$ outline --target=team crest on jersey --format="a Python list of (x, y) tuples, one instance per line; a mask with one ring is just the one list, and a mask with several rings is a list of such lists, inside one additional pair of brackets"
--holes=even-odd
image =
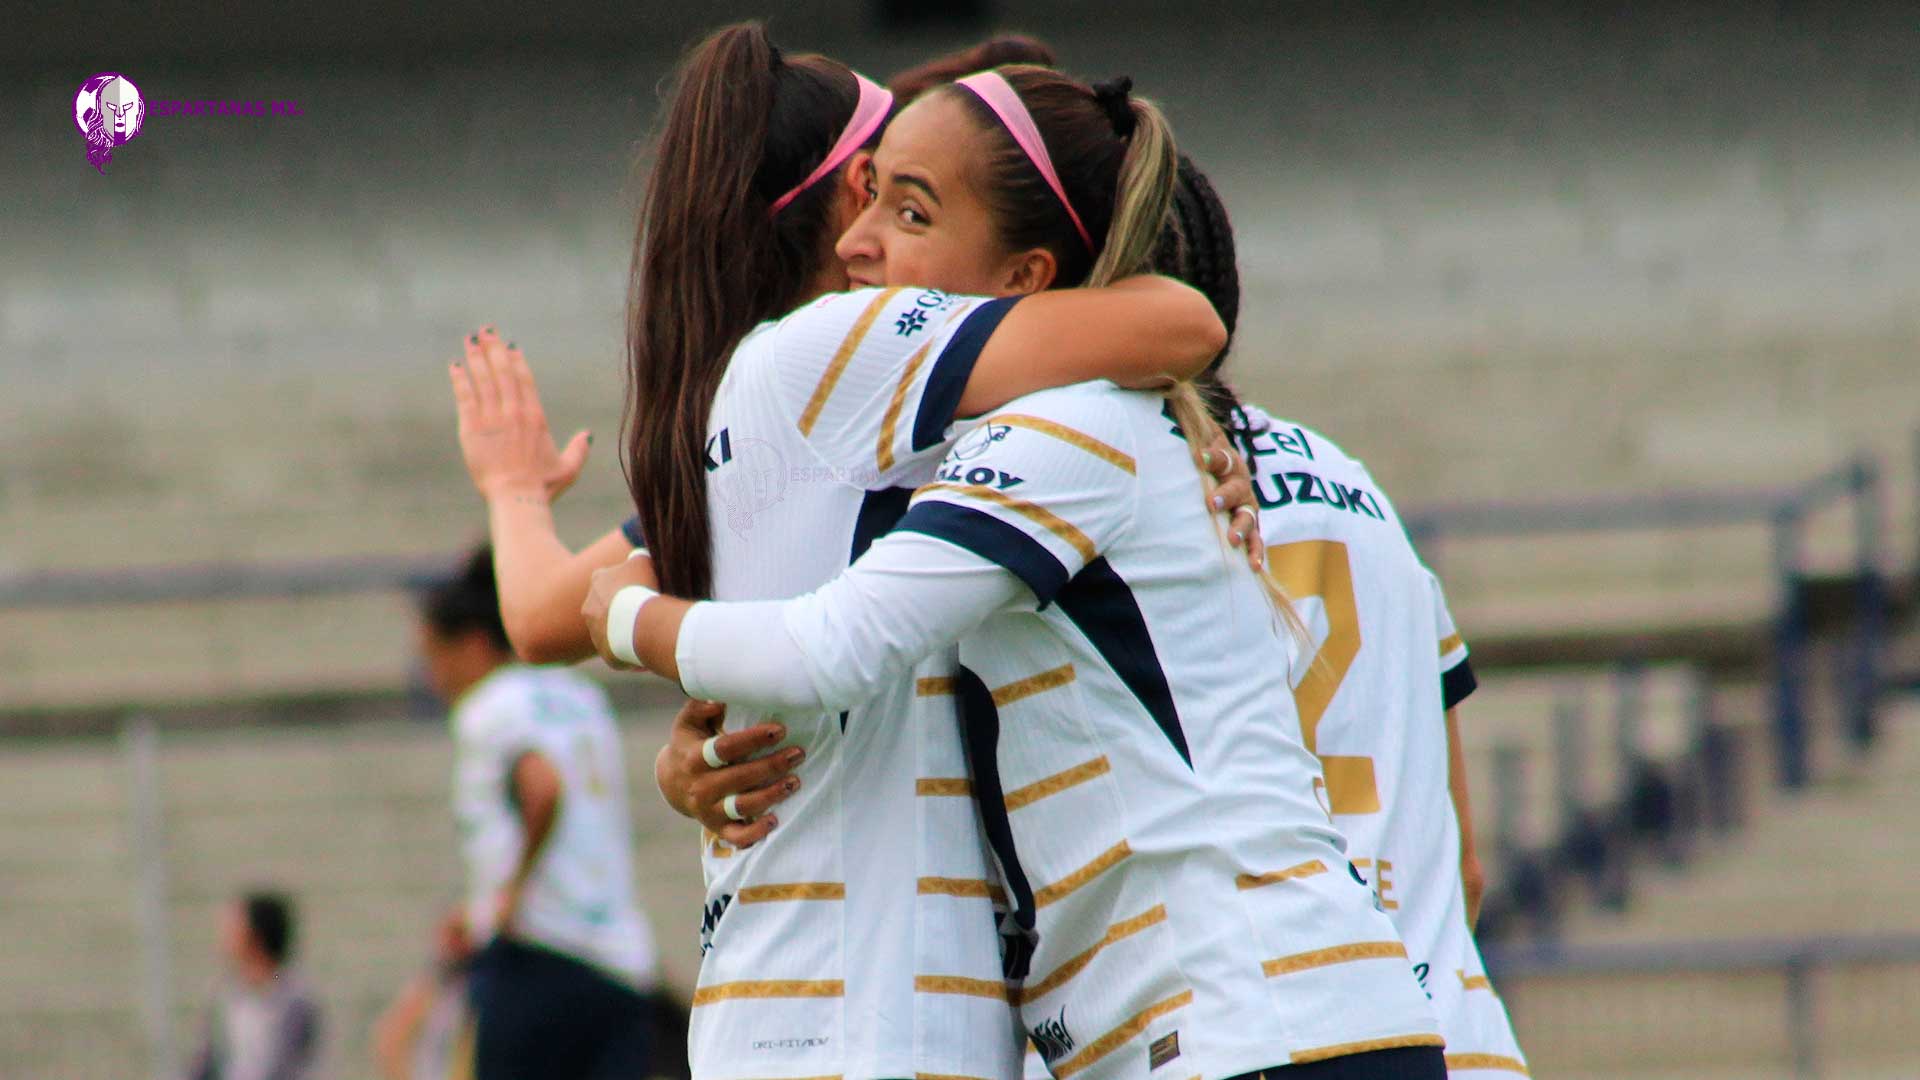
[(1058, 1016), (1044, 1021), (1030, 1032), (1030, 1036), (1039, 1052), (1049, 1065), (1064, 1057), (1073, 1050), (1075, 1043), (1064, 1021), (1065, 1005)]
[(1009, 425), (990, 423), (977, 428), (957, 442), (949, 454), (950, 459), (956, 461), (968, 461), (984, 453), (994, 444), (1003, 440), (1013, 431)]

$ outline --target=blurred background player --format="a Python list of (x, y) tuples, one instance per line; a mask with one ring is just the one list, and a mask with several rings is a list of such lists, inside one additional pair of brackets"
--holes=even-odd
[(485, 545), (471, 553), (459, 574), (427, 591), (421, 599), (420, 646), (432, 687), (451, 705), (456, 764), (453, 796), (468, 884), (462, 931), (475, 952), (470, 973), (474, 1075), (479, 1079), (642, 1077), (650, 1070), (652, 1017), (643, 993), (657, 982), (651, 935), (634, 899), (624, 768), (613, 714), (599, 685), (572, 671), (515, 663), (501, 621), (491, 551)]
[(201, 1045), (185, 1076), (190, 1080), (310, 1080), (318, 1074), (320, 1010), (310, 986), (290, 965), (296, 933), (296, 917), (291, 899), (275, 891), (253, 891), (237, 897), (219, 911), (219, 946), (226, 972), (205, 1024)]

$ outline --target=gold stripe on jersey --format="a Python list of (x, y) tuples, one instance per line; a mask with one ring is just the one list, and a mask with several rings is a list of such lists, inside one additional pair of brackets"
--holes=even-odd
[(1188, 990), (1150, 1006), (1117, 1027), (1095, 1039), (1077, 1054), (1051, 1069), (1054, 1080), (1063, 1080), (1098, 1061), (1143, 1032), (1155, 1020), (1191, 1003), (1195, 994)]
[(1099, 953), (1109, 946), (1153, 926), (1165, 922), (1167, 915), (1164, 905), (1157, 905), (1142, 914), (1110, 926), (1099, 942), (1070, 959), (1038, 981), (1013, 990), (1009, 999), (1016, 1005), (1034, 1001), (1052, 992), (1083, 971)]
[(1236, 877), (1236, 885), (1239, 890), (1244, 891), (1290, 880), (1302, 879), (1326, 873), (1328, 868), (1321, 860), (1315, 859), (1282, 869), (1257, 875), (1241, 874)]
[(696, 989), (692, 1001), (693, 1008), (728, 1000), (787, 998), (836, 998), (844, 996), (844, 983), (840, 980), (758, 980), (721, 983)]
[[(1045, 907), (1062, 899), (1084, 886), (1102, 873), (1125, 860), (1132, 854), (1131, 846), (1124, 840), (1060, 880), (1035, 892), (1034, 899), (1036, 907)], [(1056, 1072), (1056, 1080), (1061, 1075)]]
[(1441, 1035), (1428, 1033), (1424, 1034), (1400, 1036), (1337, 1044), (1290, 1053), (1289, 1065), (1302, 1065), (1357, 1054), (1393, 1049), (1429, 1046), (1442, 1048), (1445, 1044)]
[(921, 778), (916, 780), (916, 795), (925, 797), (944, 796), (970, 796), (972, 792), (971, 781), (965, 778)]
[(1463, 637), (1457, 633), (1439, 641), (1439, 653), (1443, 657), (1464, 645)]
[(703, 843), (707, 844), (708, 852), (712, 857), (722, 859), (732, 857), (735, 850), (731, 845), (725, 843), (715, 834), (703, 828)]
[(798, 426), (802, 435), (810, 435), (826, 403), (867, 333), (889, 302), (902, 290), (898, 287), (884, 289), (874, 298), (856, 320), (834, 355), (798, 421)]
[(1445, 1063), (1449, 1071), (1483, 1070), (1512, 1072), (1522, 1076), (1531, 1076), (1530, 1072), (1526, 1064), (1518, 1059), (1501, 1055), (1477, 1053), (1467, 1053), (1455, 1054), (1445, 1054)]
[(1070, 663), (1023, 678), (994, 689), (991, 693), (993, 704), (1002, 707), (1042, 692), (1064, 686), (1074, 681), (1076, 676), (1074, 666)]
[(1373, 758), (1364, 756), (1323, 755), (1321, 759), (1331, 812), (1337, 815), (1354, 815), (1378, 813), (1382, 808), (1377, 783)]
[(847, 894), (844, 883), (822, 882), (793, 883), (745, 886), (738, 891), (736, 898), (740, 903), (757, 903), (795, 901), (843, 900)]
[(915, 975), (914, 988), (917, 993), (971, 996), (1003, 1001), (1008, 999), (1007, 987), (1002, 981), (971, 978), (956, 976), (937, 976)]
[(916, 696), (925, 697), (947, 695), (952, 695), (955, 691), (955, 678), (950, 677), (923, 677), (916, 680)]
[(1007, 897), (1003, 888), (988, 881), (977, 879), (962, 879), (939, 877), (922, 877), (917, 880), (917, 894), (922, 895), (945, 895), (964, 898), (978, 898), (989, 899), (1002, 904), (1006, 903)]
[(1109, 463), (1131, 475), (1137, 475), (1136, 463), (1133, 458), (1103, 441), (1051, 420), (1023, 414), (1004, 414), (990, 417), (985, 423), (1025, 428), (1051, 436)]
[(1107, 758), (1103, 755), (1004, 794), (1003, 803), (1008, 811), (1016, 810), (1090, 780), (1112, 772)]
[(1080, 530), (1038, 504), (1015, 498), (983, 485), (961, 485), (942, 482), (935, 482), (917, 489), (914, 498), (932, 492), (947, 491), (997, 504), (1024, 516), (1045, 528), (1075, 549), (1085, 562), (1091, 562), (1098, 558), (1098, 550), (1090, 538)]
[(1460, 981), (1463, 992), (1470, 992), (1476, 990), (1485, 990), (1491, 992), (1493, 988), (1489, 977), (1485, 974), (1468, 975), (1464, 969), (1456, 969), (1456, 974)]
[(891, 470), (895, 464), (894, 443), (906, 398), (916, 375), (931, 349), (935, 339), (930, 338), (923, 346), (912, 354), (905, 367), (884, 413), (876, 450), (876, 468), (883, 473)]
[(1320, 967), (1372, 959), (1399, 958), (1404, 959), (1408, 956), (1401, 941), (1379, 941), (1358, 943), (1315, 950), (1269, 960), (1262, 962), (1263, 972), (1270, 978)]

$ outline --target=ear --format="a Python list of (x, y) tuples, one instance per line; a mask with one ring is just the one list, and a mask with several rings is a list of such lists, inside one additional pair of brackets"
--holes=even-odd
[(1003, 268), (1001, 295), (1028, 294), (1044, 291), (1051, 286), (1058, 272), (1058, 265), (1053, 253), (1044, 248), (1032, 248), (1009, 257)]
[(867, 200), (867, 179), (873, 156), (872, 152), (867, 150), (858, 150), (851, 155), (841, 170), (840, 178), (842, 186), (855, 195), (858, 206), (864, 208)]

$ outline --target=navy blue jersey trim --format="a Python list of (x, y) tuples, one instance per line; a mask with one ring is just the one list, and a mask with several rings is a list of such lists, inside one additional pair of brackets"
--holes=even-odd
[(969, 312), (934, 362), (914, 421), (912, 447), (916, 452), (941, 444), (958, 412), (962, 397), (980, 353), (1001, 321), (1019, 297), (1003, 297), (981, 303)]
[(918, 532), (951, 543), (999, 565), (1021, 579), (1033, 591), (1043, 609), (1068, 583), (1069, 573), (1061, 561), (1041, 543), (1014, 526), (990, 514), (966, 506), (930, 499), (913, 505), (895, 528), (900, 531)]
[(849, 561), (857, 561), (877, 538), (894, 528), (908, 508), (914, 490), (901, 486), (866, 491), (857, 514)]
[(1470, 659), (1463, 659), (1460, 663), (1442, 675), (1442, 684), (1444, 708), (1450, 710), (1471, 695), (1477, 687), (1477, 679), (1471, 668)]
[(645, 549), (647, 546), (639, 517), (636, 515), (628, 519), (620, 526), (620, 530), (632, 546), (637, 549)]
[(1086, 565), (1056, 596), (1062, 611), (1072, 620), (1156, 722), (1186, 764), (1192, 768), (1190, 752), (1170, 688), (1143, 615), (1130, 588), (1103, 556)]
[(997, 762), (999, 718), (990, 690), (976, 674), (962, 666), (955, 673), (955, 695), (973, 789), (981, 811), (983, 831), (1000, 865), (1012, 907), (1001, 927), (1004, 978), (1017, 980), (1026, 978), (1037, 935), (1034, 928), (1036, 907), (1033, 891), (1017, 854)]

